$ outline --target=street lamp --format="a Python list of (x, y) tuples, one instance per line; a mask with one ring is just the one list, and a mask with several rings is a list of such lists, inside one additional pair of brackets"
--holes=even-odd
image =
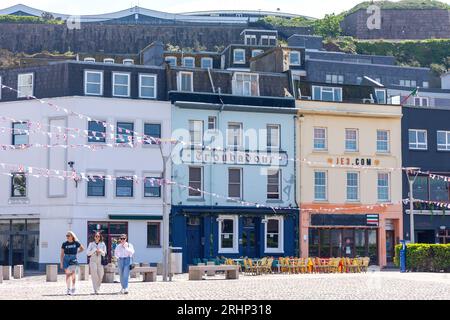
[(410, 241), (411, 243), (415, 243), (414, 220), (414, 204), (413, 191), (413, 187), (414, 183), (418, 176), (420, 168), (414, 167), (407, 167), (409, 168), (405, 168), (407, 177), (408, 178), (409, 188), (409, 192), (410, 214)]

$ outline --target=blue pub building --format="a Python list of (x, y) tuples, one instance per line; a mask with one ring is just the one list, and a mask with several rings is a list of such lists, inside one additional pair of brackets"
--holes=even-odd
[(267, 256), (290, 256), (298, 254), (299, 209), (295, 197), (295, 119), (296, 115), (295, 100), (291, 97), (285, 97), (285, 89), (289, 87), (289, 73), (265, 73), (248, 71), (201, 69), (174, 67), (169, 72), (169, 98), (172, 103), (173, 137), (184, 142), (176, 146), (173, 154), (172, 179), (175, 183), (172, 188), (171, 235), (171, 245), (183, 248), (183, 269), (196, 262), (219, 257), (235, 258), (246, 257), (255, 258)]

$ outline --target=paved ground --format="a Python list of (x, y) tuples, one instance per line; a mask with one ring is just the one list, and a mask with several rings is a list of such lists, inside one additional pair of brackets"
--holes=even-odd
[(393, 300), (398, 299), (450, 299), (450, 274), (412, 273), (391, 272), (373, 272), (365, 274), (325, 274), (240, 276), (239, 280), (224, 280), (224, 276), (207, 277), (208, 280), (198, 281), (189, 281), (186, 274), (174, 276), (173, 282), (164, 283), (159, 275), (157, 283), (143, 283), (138, 279), (133, 279), (130, 283), (130, 293), (126, 295), (118, 295), (121, 286), (117, 283), (102, 285), (101, 294), (97, 296), (91, 295), (92, 290), (90, 281), (84, 281), (78, 282), (77, 294), (73, 296), (64, 296), (65, 290), (64, 276), (60, 276), (57, 283), (47, 283), (44, 276), (32, 276), (19, 280), (9, 280), (0, 284), (0, 299), (70, 299), (114, 299), (149, 300), (153, 299), (174, 300), (192, 299), (196, 300), (209, 299), (217, 300), (238, 299), (250, 300), (255, 299), (267, 299), (271, 300), (284, 299), (385, 299)]

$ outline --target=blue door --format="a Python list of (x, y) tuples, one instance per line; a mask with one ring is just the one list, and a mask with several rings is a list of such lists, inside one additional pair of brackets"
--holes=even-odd
[(242, 217), (243, 222), (242, 239), (242, 254), (244, 257), (255, 258), (259, 258), (259, 253), (257, 248), (259, 247), (258, 232), (257, 223), (258, 219), (251, 217)]
[(186, 240), (187, 248), (187, 264), (193, 264), (194, 259), (203, 259), (203, 246), (201, 240), (201, 219), (198, 217), (187, 217), (187, 236)]

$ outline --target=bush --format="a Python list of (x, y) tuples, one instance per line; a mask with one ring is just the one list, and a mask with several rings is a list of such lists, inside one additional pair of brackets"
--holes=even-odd
[(64, 21), (55, 19), (45, 19), (40, 17), (28, 16), (5, 15), (0, 16), (0, 23), (14, 23), (35, 24), (64, 24)]
[[(450, 244), (407, 244), (406, 269), (410, 271), (423, 272), (450, 272)], [(395, 248), (395, 255), (394, 262), (396, 266), (400, 266), (400, 253), (401, 245), (397, 245)]]

